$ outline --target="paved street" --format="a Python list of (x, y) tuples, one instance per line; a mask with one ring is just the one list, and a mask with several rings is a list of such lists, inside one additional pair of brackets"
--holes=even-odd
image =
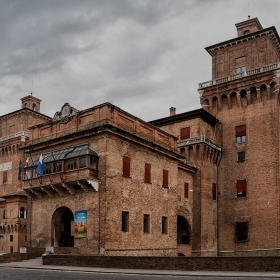
[(179, 280), (183, 279), (187, 280), (191, 279), (200, 280), (212, 280), (216, 279), (219, 280), (223, 279), (232, 280), (242, 279), (243, 280), (250, 279), (273, 280), (280, 279), (280, 272), (231, 272), (209, 271), (185, 271), (163, 270), (124, 269), (101, 268), (95, 267), (84, 267), (62, 266), (56, 266), (42, 265), (42, 261), (41, 257), (36, 259), (20, 262), (0, 264), (0, 280), (29, 280), (46, 279), (50, 280), (65, 279), (70, 280), (75, 279), (84, 280), (82, 279), (111, 280), (147, 280), (151, 279), (158, 280)]
[(0, 272), (0, 279), (11, 280), (33, 280), (42, 279), (55, 280), (66, 279), (70, 280), (75, 279), (84, 280), (88, 279), (105, 280), (148, 280), (152, 279), (157, 280), (179, 280), (183, 279), (187, 280), (190, 279), (203, 280), (226, 279), (231, 280), (235, 279), (240, 279), (244, 280), (249, 279), (275, 280), (280, 278), (273, 278), (253, 277), (227, 277), (229, 276), (221, 277), (212, 277), (204, 276), (206, 277), (190, 276), (158, 275), (129, 274), (117, 273), (110, 273), (74, 271), (49, 270), (39, 269), (13, 268), (7, 267), (1, 267)]

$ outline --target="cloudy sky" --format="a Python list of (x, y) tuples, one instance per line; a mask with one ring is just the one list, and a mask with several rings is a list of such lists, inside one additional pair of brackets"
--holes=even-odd
[(178, 113), (200, 108), (199, 102), (198, 83), (211, 80), (211, 58), (204, 48), (237, 36), (235, 24), (248, 19), (248, 2), (251, 18), (257, 17), (264, 28), (275, 26), (280, 33), (279, 0), (127, 0), (0, 0), (0, 39), (0, 105), (1, 115), (19, 109), (21, 105), (20, 98), (29, 95), (32, 90), (34, 96), (41, 99), (41, 113), (51, 116), (66, 102), (79, 110), (85, 109), (105, 102), (109, 102), (146, 121), (168, 116), (170, 106), (176, 107)]

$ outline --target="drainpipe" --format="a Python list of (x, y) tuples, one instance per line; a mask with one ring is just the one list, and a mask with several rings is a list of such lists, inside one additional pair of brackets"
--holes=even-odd
[(217, 164), (217, 256), (221, 255), (220, 254), (220, 237), (219, 216), (219, 206), (220, 194), (220, 190), (219, 169), (220, 163), (222, 159), (223, 151), (223, 124), (220, 122), (219, 122), (221, 130), (220, 132), (221, 146), (221, 154), (219, 160)]

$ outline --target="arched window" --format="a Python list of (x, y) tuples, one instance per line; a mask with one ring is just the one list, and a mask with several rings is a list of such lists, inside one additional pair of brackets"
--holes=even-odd
[(250, 30), (245, 30), (244, 33), (244, 35), (246, 35), (250, 34)]
[(36, 104), (33, 104), (32, 107), (33, 110), (36, 111)]

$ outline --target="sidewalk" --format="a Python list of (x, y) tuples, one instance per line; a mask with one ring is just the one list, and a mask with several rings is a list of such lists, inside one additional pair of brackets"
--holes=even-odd
[(128, 274), (156, 275), (161, 275), (184, 276), (197, 276), (228, 277), (252, 277), (261, 279), (266, 278), (280, 278), (280, 272), (247, 272), (225, 271), (190, 271), (168, 270), (156, 270), (134, 269), (125, 269), (109, 268), (87, 267), (60, 266), (43, 265), (41, 257), (35, 259), (27, 260), (27, 261), (8, 263), (4, 263), (0, 264), (0, 267), (19, 268), (28, 269), (51, 270), (76, 271), (101, 273)]

